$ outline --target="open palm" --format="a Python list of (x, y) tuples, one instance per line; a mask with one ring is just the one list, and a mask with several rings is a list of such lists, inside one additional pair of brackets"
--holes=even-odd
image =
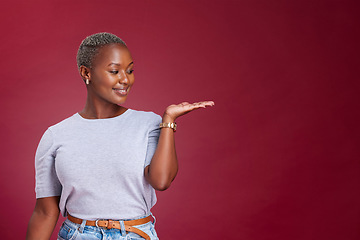
[(202, 102), (197, 102), (193, 103), (183, 102), (179, 104), (173, 104), (167, 107), (165, 111), (164, 116), (165, 116), (173, 120), (196, 109), (202, 108), (206, 108), (206, 106), (213, 106), (215, 102), (211, 101), (200, 101)]

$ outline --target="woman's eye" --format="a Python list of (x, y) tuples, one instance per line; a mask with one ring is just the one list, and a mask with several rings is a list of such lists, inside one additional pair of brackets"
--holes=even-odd
[(109, 72), (113, 74), (118, 74), (119, 71), (114, 70), (112, 71)]
[(128, 74), (132, 74), (134, 70), (128, 70)]

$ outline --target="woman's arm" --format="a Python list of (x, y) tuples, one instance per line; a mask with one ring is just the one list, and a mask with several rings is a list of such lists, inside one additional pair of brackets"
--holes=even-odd
[[(145, 179), (152, 185), (154, 189), (161, 191), (166, 190), (170, 185), (173, 180), (174, 180), (178, 170), (178, 164), (175, 146), (174, 133), (173, 129), (169, 128), (163, 128), (161, 129), (157, 147), (150, 164), (145, 169)], [(170, 105), (165, 111), (163, 115), (162, 122), (168, 123), (174, 122), (178, 117), (183, 115), (193, 110), (200, 108), (204, 108), (207, 106), (213, 106), (215, 102), (209, 101), (200, 102), (191, 104), (190, 105), (187, 101), (177, 105)]]
[(58, 206), (60, 198), (58, 195), (54, 197), (49, 197), (36, 199), (36, 203), (35, 208), (29, 222), (26, 236), (26, 240), (46, 240), (50, 239), (52, 233), (57, 222), (60, 210)]
[[(154, 189), (161, 191), (166, 190), (174, 179), (177, 173), (178, 169), (177, 155), (176, 155), (174, 134), (173, 129), (169, 128), (161, 128), (160, 133), (158, 144), (155, 152), (153, 156), (150, 164), (145, 169), (145, 177), (148, 182), (152, 185)], [(162, 122), (174, 122), (174, 120), (164, 114)]]

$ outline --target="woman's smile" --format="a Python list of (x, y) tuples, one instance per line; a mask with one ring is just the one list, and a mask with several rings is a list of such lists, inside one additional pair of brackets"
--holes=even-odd
[(118, 95), (122, 96), (126, 96), (128, 93), (128, 89), (130, 88), (126, 87), (128, 88), (113, 88), (113, 89)]

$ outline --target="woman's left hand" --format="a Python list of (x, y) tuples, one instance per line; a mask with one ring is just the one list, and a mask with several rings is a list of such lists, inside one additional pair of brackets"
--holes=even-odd
[(167, 121), (174, 122), (177, 117), (178, 119), (178, 117), (188, 113), (196, 109), (202, 108), (206, 108), (206, 106), (213, 106), (215, 102), (211, 101), (203, 101), (201, 102), (191, 103), (191, 104), (187, 102), (183, 102), (177, 105), (173, 104), (167, 107), (163, 115), (163, 119), (166, 119)]

